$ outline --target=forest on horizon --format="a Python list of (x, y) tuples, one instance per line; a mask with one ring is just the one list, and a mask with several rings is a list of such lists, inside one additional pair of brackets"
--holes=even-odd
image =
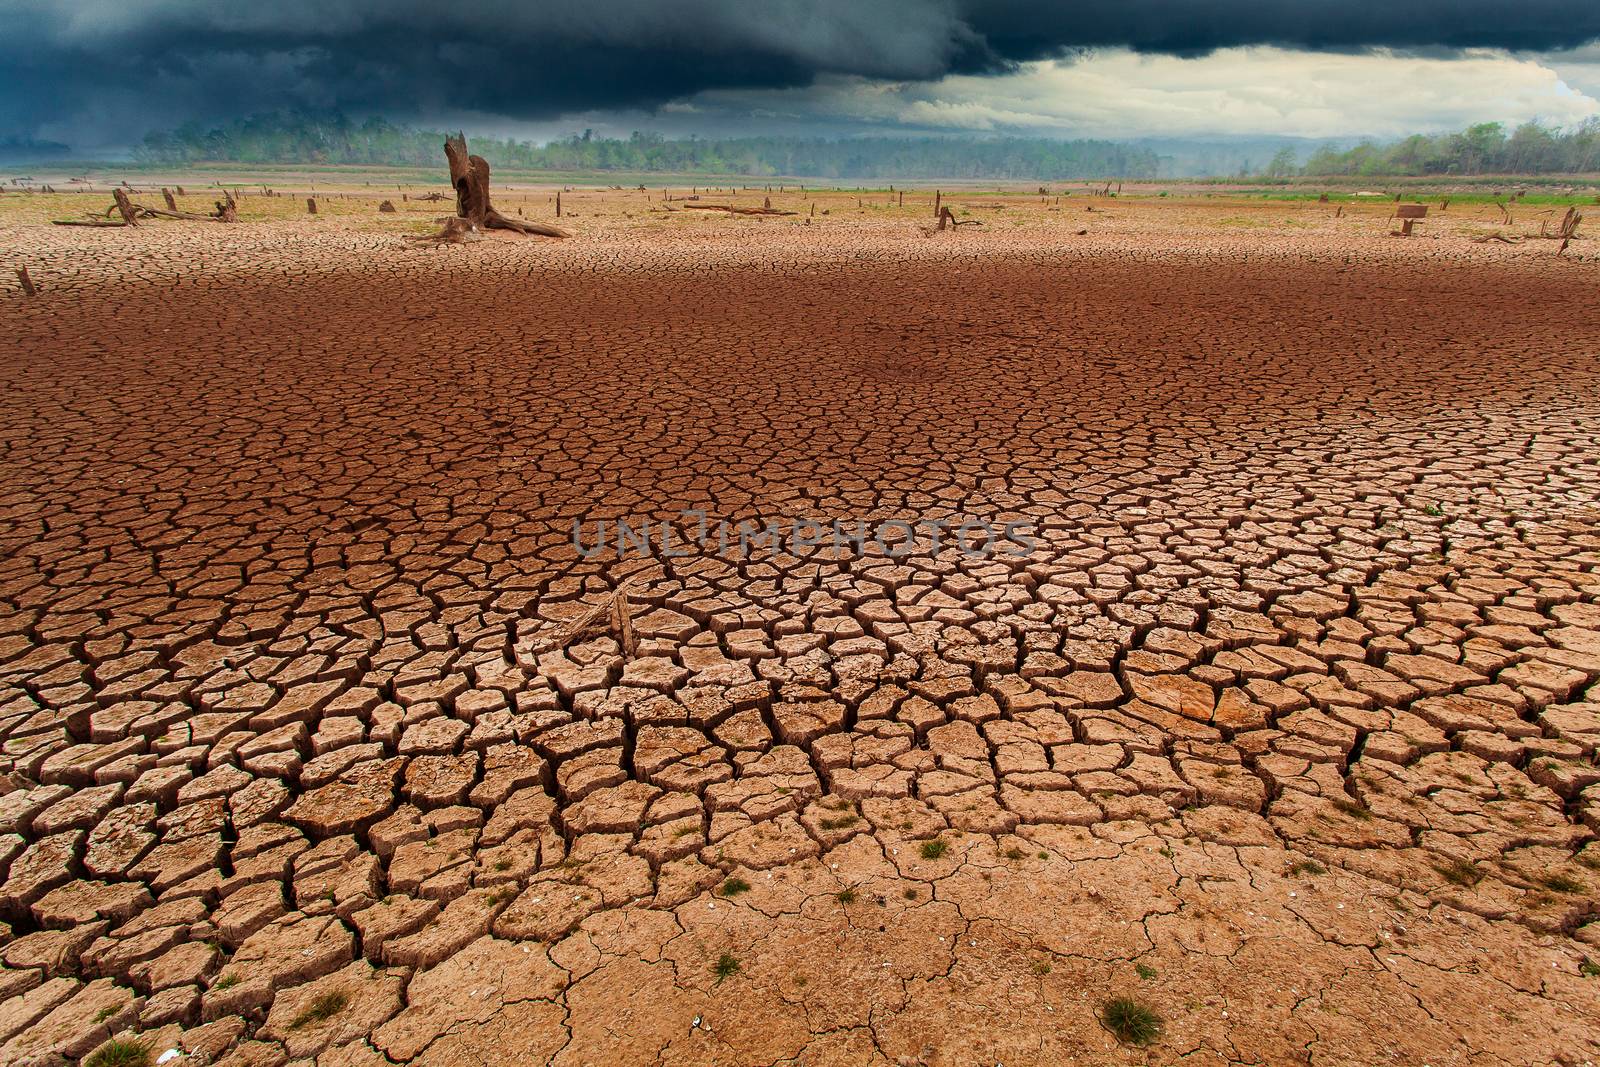
[[(1168, 160), (1147, 144), (1008, 136), (985, 137), (883, 136), (842, 138), (756, 137), (670, 139), (641, 131), (625, 139), (598, 137), (586, 132), (546, 143), (474, 135), (469, 138), (472, 148), (494, 166), (536, 170), (735, 174), (765, 177), (785, 175), (825, 178), (1132, 179), (1172, 176)], [(1455, 133), (1415, 135), (1387, 143), (1364, 141), (1352, 146), (1320, 145), (1302, 162), (1295, 147), (1282, 147), (1261, 168), (1242, 166), (1237, 175), (1282, 178), (1301, 176), (1451, 176), (1588, 173), (1600, 170), (1600, 119), (1592, 119), (1567, 131), (1529, 121), (1509, 131), (1500, 123), (1480, 123)], [(139, 161), (172, 164), (201, 162), (342, 164), (436, 166), (445, 132), (396, 123), (377, 117), (356, 121), (346, 116), (273, 112), (209, 127), (196, 122), (147, 135), (134, 153)]]

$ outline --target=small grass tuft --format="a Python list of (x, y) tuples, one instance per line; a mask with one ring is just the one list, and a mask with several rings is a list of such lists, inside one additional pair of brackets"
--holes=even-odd
[(1440, 875), (1453, 884), (1464, 887), (1475, 886), (1484, 876), (1473, 863), (1460, 858), (1454, 858), (1447, 861), (1433, 864), (1434, 868)]
[(1157, 974), (1156, 969), (1148, 965), (1142, 963), (1138, 963), (1134, 965), (1136, 973), (1140, 979), (1148, 981), (1154, 979)]
[(230, 974), (222, 977), (210, 987), (214, 990), (225, 990), (238, 984), (240, 980), (238, 975), (234, 974)]
[(1543, 886), (1554, 892), (1565, 894), (1580, 894), (1586, 892), (1586, 886), (1580, 881), (1570, 876), (1558, 872), (1544, 877), (1540, 881)]
[(1326, 868), (1316, 860), (1309, 859), (1294, 862), (1289, 869), (1290, 875), (1310, 875), (1315, 876), (1327, 873)]
[(1333, 805), (1341, 812), (1360, 821), (1370, 821), (1372, 813), (1365, 805), (1352, 799), (1344, 798), (1337, 798), (1333, 800)]
[(941, 839), (936, 838), (922, 843), (919, 850), (922, 858), (928, 860), (936, 860), (941, 858), (948, 852), (948, 844)]
[(94, 1020), (96, 1024), (103, 1023), (114, 1016), (122, 1009), (123, 1005), (120, 1004), (116, 1005), (108, 1005), (95, 1014)]
[(151, 1063), (151, 1046), (147, 1043), (130, 1039), (112, 1039), (100, 1047), (83, 1061), (83, 1067), (148, 1067)]
[(290, 1029), (295, 1030), (326, 1021), (348, 1006), (348, 996), (342, 991), (336, 990), (317, 996), (307, 1008), (291, 1022)]
[(746, 880), (735, 876), (725, 880), (720, 889), (720, 895), (726, 898), (735, 896), (749, 891), (752, 887)]
[(740, 960), (730, 953), (724, 951), (712, 965), (710, 969), (716, 980), (716, 984), (719, 984), (728, 978), (739, 974), (742, 968)]
[(1046, 960), (1037, 960), (1032, 964), (1031, 968), (1034, 975), (1042, 977), (1052, 972), (1052, 966), (1050, 962)]
[(1102, 1008), (1101, 1021), (1121, 1043), (1136, 1045), (1148, 1045), (1160, 1035), (1163, 1020), (1152, 1010), (1128, 997), (1110, 999)]
[(1579, 971), (1582, 976), (1591, 978), (1596, 977), (1600, 977), (1600, 965), (1588, 960), (1584, 960), (1579, 965)]
[(852, 888), (847, 888), (840, 891), (836, 894), (836, 899), (839, 903), (847, 905), (854, 902), (857, 896), (856, 891)]

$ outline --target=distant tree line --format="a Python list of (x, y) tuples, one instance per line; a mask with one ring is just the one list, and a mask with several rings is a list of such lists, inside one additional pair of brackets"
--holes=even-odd
[[(669, 139), (640, 131), (625, 139), (602, 138), (587, 132), (544, 144), (471, 135), (470, 146), (493, 166), (555, 171), (596, 171), (813, 176), (821, 178), (936, 178), (1051, 180), (1074, 178), (1143, 178), (1156, 176), (1161, 162), (1152, 150), (1105, 141), (1006, 137), (987, 138), (873, 137), (840, 139), (775, 137)], [(135, 151), (136, 158), (148, 162), (183, 163), (202, 161), (441, 166), (444, 132), (395, 124), (377, 117), (355, 122), (346, 116), (275, 113), (241, 118), (211, 129), (192, 122), (172, 131), (151, 133)]]
[(1292, 149), (1282, 149), (1264, 171), (1266, 177), (1313, 176), (1401, 176), (1584, 173), (1600, 172), (1600, 119), (1592, 118), (1566, 131), (1528, 121), (1508, 134), (1501, 123), (1482, 123), (1453, 134), (1415, 135), (1384, 146), (1368, 141), (1344, 150), (1326, 146), (1317, 149), (1301, 167)]

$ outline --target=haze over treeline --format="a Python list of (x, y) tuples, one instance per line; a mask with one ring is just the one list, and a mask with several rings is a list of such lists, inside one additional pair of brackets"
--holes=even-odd
[[(471, 146), (494, 166), (550, 171), (781, 175), (827, 178), (953, 178), (990, 179), (1149, 178), (1196, 172), (1192, 166), (1179, 166), (1147, 144), (1005, 136), (987, 137), (884, 136), (840, 138), (757, 137), (669, 139), (640, 131), (625, 139), (597, 137), (587, 133), (545, 143), (473, 135)], [(1323, 144), (1304, 158), (1290, 145), (1245, 171), (1271, 177), (1307, 175), (1398, 176), (1579, 173), (1600, 170), (1600, 120), (1592, 119), (1567, 131), (1529, 122), (1509, 131), (1499, 123), (1482, 123), (1456, 133), (1414, 136), (1382, 145), (1367, 140), (1350, 147)], [(151, 133), (134, 152), (140, 161), (175, 164), (209, 161), (248, 163), (304, 163), (436, 166), (445, 132), (395, 123), (376, 117), (359, 122), (342, 115), (272, 113), (240, 118), (214, 128), (191, 122), (172, 131)]]

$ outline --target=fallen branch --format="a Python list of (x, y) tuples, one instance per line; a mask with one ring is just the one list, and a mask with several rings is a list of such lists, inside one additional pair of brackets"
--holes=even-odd
[(531, 654), (537, 656), (564, 649), (584, 635), (599, 630), (614, 631), (626, 657), (632, 659), (638, 655), (638, 642), (632, 626), (632, 614), (629, 597), (635, 586), (634, 580), (628, 578), (611, 595), (589, 609), (583, 614), (559, 629), (550, 639), (532, 650)]
[(795, 216), (798, 212), (775, 209), (768, 207), (759, 208), (709, 204), (685, 204), (686, 208), (690, 210), (721, 211), (742, 215), (769, 216)]
[(1497, 232), (1469, 239), (1475, 243), (1486, 243), (1495, 242), (1507, 244), (1518, 244), (1524, 239), (1520, 237), (1514, 238), (1509, 237)]

